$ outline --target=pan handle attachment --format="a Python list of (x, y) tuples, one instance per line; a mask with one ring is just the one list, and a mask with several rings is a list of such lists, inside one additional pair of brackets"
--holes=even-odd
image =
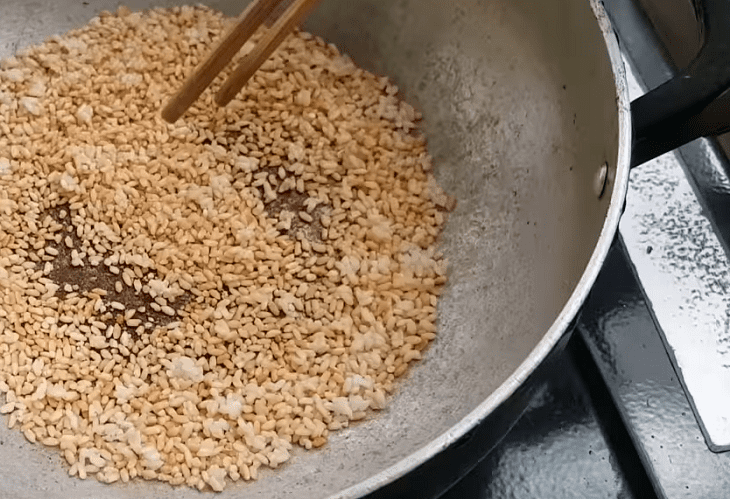
[(634, 135), (631, 162), (631, 167), (637, 166), (662, 154), (703, 136), (714, 136), (730, 131), (730, 50), (730, 0), (695, 0), (695, 9), (702, 26), (703, 43), (699, 52), (690, 64), (672, 79), (632, 102), (631, 107)]

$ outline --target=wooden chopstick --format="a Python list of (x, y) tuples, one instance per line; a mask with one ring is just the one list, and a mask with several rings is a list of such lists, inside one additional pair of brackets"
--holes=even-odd
[(285, 10), (292, 4), (294, 0), (282, 0), (278, 5), (263, 24), (267, 29), (272, 27), (276, 20), (281, 17)]
[(283, 0), (255, 0), (241, 14), (234, 25), (224, 36), (205, 60), (199, 65), (191, 76), (186, 80), (181, 88), (168, 102), (162, 110), (162, 118), (171, 123), (177, 121), (210, 84), (217, 75), (232, 59), (245, 43), (255, 32), (258, 28), (272, 13)]
[(285, 10), (283, 14), (265, 34), (263, 38), (241, 62), (223, 84), (216, 96), (216, 103), (220, 106), (225, 106), (230, 102), (251, 77), (285, 39), (288, 35), (311, 11), (320, 0), (294, 0), (292, 4)]
[(272, 13), (283, 0), (255, 0), (241, 14), (234, 25), (224, 36), (205, 60), (199, 65), (191, 76), (186, 80), (181, 88), (168, 102), (162, 110), (162, 118), (171, 123), (177, 121), (210, 84), (217, 75), (226, 66), (245, 43), (255, 32), (258, 28)]
[(292, 3), (267, 32), (264, 37), (244, 59), (231, 76), (226, 81), (221, 91), (225, 90), (226, 103), (220, 104), (224, 100), (219, 93), (215, 100), (222, 106), (228, 103), (296, 25), (300, 22), (319, 0), (265, 0), (255, 0), (241, 14), (234, 25), (224, 36), (209, 55), (196, 69), (179, 90), (165, 105), (161, 114), (163, 119), (171, 124), (178, 120), (232, 59), (245, 43), (263, 23), (270, 22), (284, 4)]

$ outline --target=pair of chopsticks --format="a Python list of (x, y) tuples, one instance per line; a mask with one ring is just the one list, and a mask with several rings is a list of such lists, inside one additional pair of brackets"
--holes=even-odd
[(221, 107), (229, 103), (246, 83), (296, 26), (301, 23), (320, 0), (254, 0), (238, 18), (235, 24), (225, 35), (207, 58), (184, 83), (180, 89), (167, 103), (162, 111), (162, 118), (171, 124), (177, 121), (218, 75), (262, 24), (271, 24), (263, 36), (230, 75), (216, 94), (215, 101)]

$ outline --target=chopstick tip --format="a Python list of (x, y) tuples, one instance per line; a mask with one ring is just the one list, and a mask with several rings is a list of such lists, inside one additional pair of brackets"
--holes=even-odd
[(234, 96), (227, 94), (229, 93), (222, 92), (218, 92), (215, 97), (215, 101), (216, 105), (220, 107), (224, 107), (228, 105), (233, 98)]
[(169, 103), (161, 110), (161, 115), (162, 119), (168, 123), (173, 124), (179, 119), (184, 112), (185, 111), (181, 112), (173, 103)]

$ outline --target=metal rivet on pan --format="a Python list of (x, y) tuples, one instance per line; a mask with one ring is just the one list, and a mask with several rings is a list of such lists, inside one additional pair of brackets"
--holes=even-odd
[(605, 191), (607, 183), (608, 173), (608, 164), (604, 163), (599, 169), (595, 176), (593, 186), (594, 192), (599, 199), (601, 199)]

